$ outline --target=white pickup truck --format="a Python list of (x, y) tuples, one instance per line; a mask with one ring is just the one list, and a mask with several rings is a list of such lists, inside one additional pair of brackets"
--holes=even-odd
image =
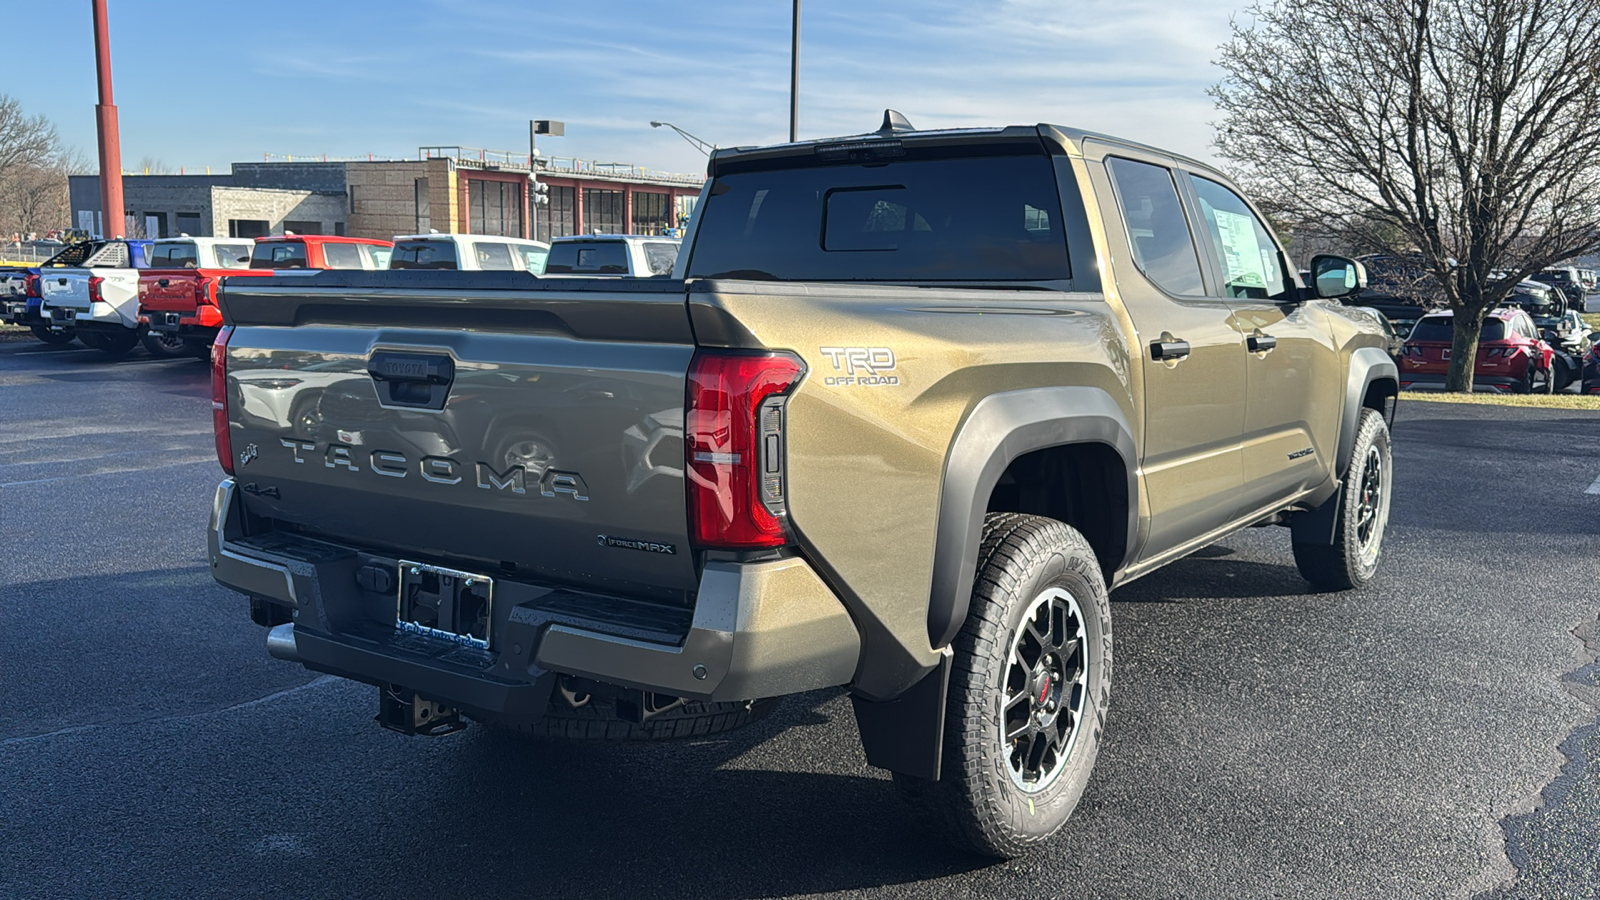
[(40, 271), (41, 314), (51, 331), (62, 334), (74, 332), (84, 344), (114, 356), (124, 355), (138, 343), (144, 329), (139, 320), (139, 271), (148, 267), (151, 242), (146, 240), (112, 240), (106, 242), (83, 261), (81, 267)]
[(671, 275), (682, 243), (680, 239), (656, 236), (621, 235), (575, 235), (554, 238), (545, 270), (549, 275), (620, 276), (650, 277)]
[(389, 269), (435, 269), (473, 271), (527, 271), (537, 276), (543, 273), (550, 246), (542, 242), (518, 238), (484, 235), (431, 233), (394, 237), (394, 252), (389, 260)]

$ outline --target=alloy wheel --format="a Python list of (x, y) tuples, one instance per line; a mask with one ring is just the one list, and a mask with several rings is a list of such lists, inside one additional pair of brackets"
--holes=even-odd
[(1012, 782), (1024, 792), (1033, 793), (1047, 789), (1063, 771), (1080, 729), (1087, 704), (1088, 645), (1082, 609), (1069, 591), (1050, 587), (1031, 603), (1013, 638), (1002, 689), (999, 735)]

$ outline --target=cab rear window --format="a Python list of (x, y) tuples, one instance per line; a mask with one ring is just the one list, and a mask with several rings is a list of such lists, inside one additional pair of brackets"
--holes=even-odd
[(457, 269), (458, 263), (454, 243), (449, 241), (423, 241), (403, 241), (396, 244), (389, 260), (388, 269)]
[(554, 242), (547, 257), (545, 270), (546, 274), (574, 274), (627, 275), (629, 271), (626, 244), (620, 241)]
[(155, 268), (179, 268), (199, 266), (199, 253), (196, 244), (189, 242), (167, 244), (156, 244), (151, 249), (151, 266)]
[(688, 265), (688, 276), (809, 281), (991, 281), (1068, 279), (1071, 272), (1056, 179), (1050, 158), (1041, 154), (900, 160), (886, 164), (842, 164), (736, 171), (718, 176), (698, 214), (702, 218)]
[(301, 242), (275, 241), (257, 243), (251, 258), (250, 269), (274, 269), (307, 268), (306, 246)]
[[(1449, 342), (1453, 339), (1453, 317), (1427, 317), (1418, 321), (1411, 334), (1409, 340), (1426, 341)], [(1505, 322), (1497, 317), (1484, 320), (1479, 343), (1505, 340), (1506, 336)]]

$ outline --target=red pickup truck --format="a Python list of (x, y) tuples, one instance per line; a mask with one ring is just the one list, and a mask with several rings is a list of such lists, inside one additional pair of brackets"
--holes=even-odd
[(251, 240), (185, 237), (157, 240), (152, 247), (151, 268), (141, 273), (139, 284), (139, 321), (148, 325), (144, 340), (147, 349), (155, 356), (195, 355), (206, 359), (223, 319), (216, 305), (216, 293), (221, 277), (266, 276), (278, 269), (300, 268), (323, 269), (385, 269), (392, 242), (336, 236), (287, 234)]

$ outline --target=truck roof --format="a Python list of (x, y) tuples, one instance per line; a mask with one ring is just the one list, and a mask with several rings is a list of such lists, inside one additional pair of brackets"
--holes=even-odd
[(387, 240), (330, 235), (296, 234), (276, 235), (258, 237), (253, 240), (257, 243), (294, 242), (319, 243), (345, 243), (377, 245), (386, 247), (392, 246), (392, 242)]
[(917, 130), (900, 114), (886, 109), (883, 125), (873, 132), (763, 146), (745, 146), (718, 149), (713, 152), (708, 168), (714, 176), (719, 164), (736, 160), (797, 155), (831, 145), (869, 144), (876, 141), (906, 141), (929, 144), (950, 144), (1041, 139), (1054, 142), (1070, 156), (1081, 156), (1083, 141), (1092, 140), (1164, 156), (1194, 169), (1221, 174), (1215, 167), (1167, 149), (1097, 132), (1046, 123), (1004, 126)]

